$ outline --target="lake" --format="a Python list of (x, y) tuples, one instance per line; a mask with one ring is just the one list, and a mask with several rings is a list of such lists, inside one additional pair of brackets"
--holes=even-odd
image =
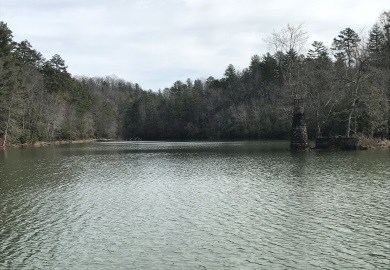
[(256, 142), (111, 142), (67, 145), (0, 151), (0, 269), (390, 269), (390, 150), (381, 150), (338, 152), (314, 151), (299, 153), (289, 152), (289, 142), (260, 141)]

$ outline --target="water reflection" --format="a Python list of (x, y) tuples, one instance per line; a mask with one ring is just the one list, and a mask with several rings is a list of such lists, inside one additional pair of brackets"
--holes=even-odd
[(299, 178), (303, 176), (305, 172), (306, 159), (309, 154), (310, 156), (310, 153), (306, 152), (291, 152), (291, 176), (295, 178)]

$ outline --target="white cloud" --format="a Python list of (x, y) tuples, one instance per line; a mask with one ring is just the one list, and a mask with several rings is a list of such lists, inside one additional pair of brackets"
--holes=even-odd
[(171, 86), (174, 81), (212, 76), (221, 77), (230, 62), (238, 69), (247, 67), (252, 55), (267, 53), (267, 48), (262, 39), (273, 31), (277, 31), (288, 24), (297, 25), (303, 22), (306, 29), (311, 37), (309, 43), (317, 39), (329, 45), (342, 28), (350, 27), (358, 31), (364, 29), (369, 30), (382, 11), (389, 10), (389, 4), (385, 1), (380, 0), (368, 2), (363, 0), (345, 1), (341, 0), (315, 1), (300, 0), (296, 1), (278, 0), (271, 1), (249, 0), (130, 0), (35, 0), (0, 0), (0, 20), (4, 20), (13, 32), (16, 41), (26, 39), (48, 59), (57, 52), (63, 57), (69, 67), (69, 71), (75, 75), (100, 76), (115, 74), (126, 80), (139, 83), (143, 88), (155, 90)]

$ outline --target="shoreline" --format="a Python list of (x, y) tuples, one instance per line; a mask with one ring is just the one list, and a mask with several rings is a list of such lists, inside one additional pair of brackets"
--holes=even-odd
[(78, 140), (67, 140), (47, 141), (39, 141), (31, 143), (17, 144), (11, 144), (7, 145), (4, 147), (0, 147), (0, 150), (14, 149), (21, 148), (35, 148), (53, 145), (57, 145), (74, 144), (88, 143), (97, 141), (97, 139), (82, 139)]
[[(38, 141), (33, 143), (15, 144), (9, 144), (4, 147), (0, 147), (0, 150), (16, 149), (21, 148), (35, 148), (48, 146), (53, 145), (77, 144), (96, 142), (102, 142), (113, 141), (113, 139), (81, 139), (77, 140), (68, 140), (46, 141)], [(355, 151), (365, 150), (378, 149), (390, 149), (390, 140), (386, 139), (369, 138), (363, 137), (358, 138), (357, 148)], [(310, 149), (315, 150), (317, 148), (311, 146)]]
[(359, 137), (358, 140), (358, 149), (356, 150), (367, 150), (374, 149), (385, 148), (390, 149), (390, 140), (388, 139), (369, 138), (367, 137)]

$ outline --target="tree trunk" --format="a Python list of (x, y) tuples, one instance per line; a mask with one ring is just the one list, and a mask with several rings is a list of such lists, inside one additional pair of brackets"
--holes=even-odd
[(14, 98), (14, 94), (12, 94), (9, 106), (8, 107), (8, 113), (6, 125), (4, 136), (3, 144), (2, 147), (5, 148), (7, 141), (8, 135), (8, 131), (10, 126), (11, 112), (12, 107)]
[(348, 138), (350, 137), (351, 125), (353, 110), (351, 110), (348, 116), (347, 124), (346, 137)]

